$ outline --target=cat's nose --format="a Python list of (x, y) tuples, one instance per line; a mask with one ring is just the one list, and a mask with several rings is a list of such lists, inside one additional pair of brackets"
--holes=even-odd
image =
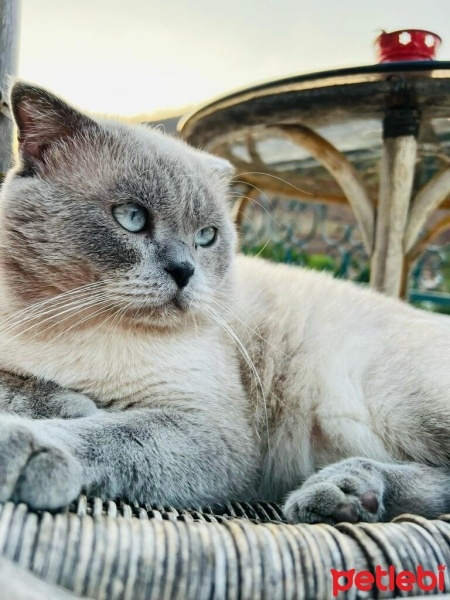
[(194, 273), (195, 269), (191, 263), (187, 262), (178, 262), (172, 261), (165, 266), (165, 271), (173, 278), (177, 285), (180, 289), (185, 287)]

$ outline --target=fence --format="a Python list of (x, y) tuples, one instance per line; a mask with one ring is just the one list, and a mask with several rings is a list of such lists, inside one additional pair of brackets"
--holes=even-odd
[[(350, 209), (344, 206), (310, 203), (279, 197), (271, 197), (262, 194), (246, 206), (244, 214), (241, 218), (242, 250), (248, 254), (258, 255), (272, 260), (291, 263), (332, 272), (335, 276), (366, 284), (369, 280), (369, 264), (355, 220)], [(410, 270), (408, 282), (408, 299), (421, 307), (442, 312), (450, 312), (450, 243), (442, 235), (435, 245), (429, 245), (413, 264)]]

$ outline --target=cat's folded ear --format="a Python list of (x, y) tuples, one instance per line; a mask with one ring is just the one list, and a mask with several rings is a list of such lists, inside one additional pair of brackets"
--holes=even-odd
[(231, 163), (228, 160), (209, 153), (201, 151), (197, 151), (202, 155), (203, 160), (207, 165), (211, 173), (226, 180), (230, 180), (235, 173), (235, 169)]
[(54, 143), (75, 135), (88, 125), (96, 125), (92, 120), (67, 104), (56, 96), (42, 88), (20, 81), (14, 83), (10, 91), (10, 105), (18, 130), (19, 149), (23, 158), (35, 163), (43, 162), (47, 151)]

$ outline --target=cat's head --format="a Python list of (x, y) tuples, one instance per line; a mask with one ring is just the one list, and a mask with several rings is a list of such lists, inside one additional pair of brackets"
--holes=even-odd
[(230, 217), (229, 182), (231, 168), (227, 162), (194, 149), (182, 142), (144, 126), (134, 126), (87, 116), (41, 88), (18, 82), (11, 89), (11, 108), (18, 128), (19, 162), (7, 177), (3, 186), (0, 207), (0, 255), (1, 285), (6, 286), (8, 296), (21, 308), (54, 299), (62, 314), (72, 306), (80, 310), (80, 321), (94, 310), (120, 311), (124, 318), (132, 318), (163, 327), (176, 325), (191, 314), (200, 313), (227, 289), (230, 269), (235, 248), (235, 231)]

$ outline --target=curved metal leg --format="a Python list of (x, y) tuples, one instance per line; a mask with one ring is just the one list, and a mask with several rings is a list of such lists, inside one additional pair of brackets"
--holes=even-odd
[(243, 219), (245, 215), (245, 209), (249, 202), (255, 198), (258, 194), (259, 190), (253, 187), (247, 186), (240, 196), (235, 202), (233, 209), (233, 213), (234, 221), (239, 232), (240, 231), (242, 224)]
[[(422, 253), (424, 253), (428, 245), (443, 232), (450, 229), (450, 215), (447, 215), (440, 219), (433, 227), (426, 230), (417, 240), (407, 253), (406, 252), (402, 288), (401, 293), (402, 297), (406, 297), (407, 291), (408, 275), (413, 264)], [(407, 226), (407, 232), (408, 230), (408, 224)]]
[(312, 130), (302, 125), (280, 125), (275, 128), (305, 149), (321, 164), (325, 167), (334, 178), (344, 192), (352, 208), (358, 223), (366, 252), (371, 256), (373, 245), (375, 212), (363, 182), (359, 174), (347, 158), (329, 142)]
[(380, 175), (379, 200), (375, 219), (375, 210), (359, 174), (347, 158), (317, 133), (302, 125), (281, 125), (274, 127), (298, 145), (304, 148), (326, 168), (343, 190), (359, 224), (365, 249), (371, 259), (371, 286), (388, 295), (397, 297), (404, 293), (408, 261), (429, 215), (450, 193), (450, 167), (438, 174), (419, 192), (411, 204), (417, 148), (418, 114), (414, 109), (394, 109), (388, 111), (384, 120), (384, 136)]
[(428, 218), (431, 214), (450, 194), (450, 167), (446, 167), (432, 178), (416, 195), (411, 205), (405, 235), (405, 252), (408, 253), (412, 250), (419, 240), (420, 236)]

